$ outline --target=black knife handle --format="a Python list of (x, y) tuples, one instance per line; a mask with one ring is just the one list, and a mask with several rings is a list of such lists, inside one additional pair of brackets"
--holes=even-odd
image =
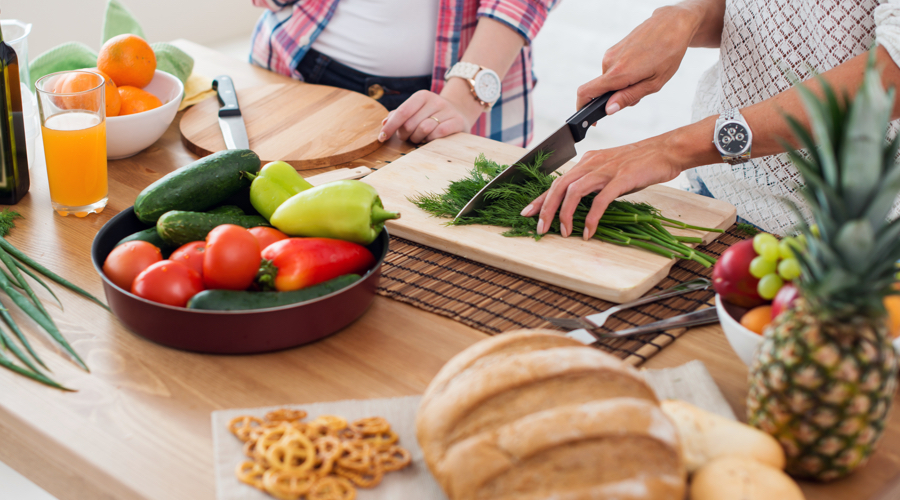
[(241, 114), (233, 82), (229, 76), (225, 75), (220, 75), (213, 80), (212, 88), (216, 91), (221, 106), (218, 113), (218, 117), (240, 116)]
[(606, 105), (609, 99), (616, 91), (612, 91), (593, 99), (566, 121), (571, 131), (574, 142), (579, 142), (585, 138), (588, 129), (592, 125), (607, 115), (606, 110)]

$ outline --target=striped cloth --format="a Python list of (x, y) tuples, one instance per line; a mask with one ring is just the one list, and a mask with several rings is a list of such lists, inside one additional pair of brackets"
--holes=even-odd
[[(473, 35), (479, 18), (488, 17), (505, 24), (522, 36), (528, 43), (522, 50), (503, 80), (501, 97), (492, 109), (482, 115), (473, 126), (471, 133), (492, 139), (524, 147), (532, 140), (533, 110), (531, 95), (535, 82), (532, 70), (532, 58), (530, 44), (541, 28), (549, 12), (558, 0), (440, 0), (431, 91), (439, 93), (443, 87), (445, 73), (465, 51)], [(250, 63), (301, 80), (302, 76), (297, 70), (297, 66), (333, 15), (339, 0), (252, 0), (254, 5), (267, 8), (258, 21), (252, 37)]]

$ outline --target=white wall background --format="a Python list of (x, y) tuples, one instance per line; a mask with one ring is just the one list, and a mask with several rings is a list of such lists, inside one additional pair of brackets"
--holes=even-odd
[[(249, 35), (262, 10), (252, 5), (250, 0), (120, 0), (137, 18), (150, 42), (166, 42), (180, 37), (204, 44), (210, 44), (238, 36)], [(84, 43), (96, 50), (100, 47), (106, 0), (0, 0), (0, 17), (7, 19), (17, 19), (34, 24), (29, 40), (29, 52), (32, 59), (46, 50), (62, 43), (76, 41)]]

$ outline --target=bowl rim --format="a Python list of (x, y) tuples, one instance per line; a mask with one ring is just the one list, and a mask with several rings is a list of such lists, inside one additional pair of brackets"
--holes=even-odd
[(129, 206), (114, 216), (101, 227), (94, 237), (91, 250), (91, 259), (94, 268), (104, 283), (124, 293), (131, 299), (140, 301), (146, 304), (176, 311), (212, 315), (244, 315), (280, 311), (310, 304), (325, 300), (342, 293), (365, 282), (372, 274), (380, 271), (389, 250), (389, 235), (385, 226), (375, 239), (385, 239), (380, 257), (376, 256), (376, 264), (353, 283), (326, 295), (308, 300), (286, 305), (266, 308), (229, 311), (217, 310), (190, 309), (186, 307), (177, 307), (148, 300), (140, 297), (118, 286), (106, 277), (102, 270), (102, 264), (98, 264), (95, 258), (94, 246), (104, 233), (111, 230), (109, 226), (119, 217), (126, 217), (129, 212), (133, 213), (133, 206)]
[(138, 120), (142, 117), (146, 117), (150, 114), (158, 114), (170, 108), (177, 101), (176, 107), (182, 102), (184, 95), (184, 85), (180, 79), (168, 72), (157, 69), (155, 70), (154, 79), (157, 74), (163, 75), (163, 78), (168, 78), (177, 83), (179, 91), (175, 97), (163, 104), (157, 108), (139, 113), (121, 116), (106, 116), (107, 121), (111, 120), (115, 123), (124, 123), (130, 120)]

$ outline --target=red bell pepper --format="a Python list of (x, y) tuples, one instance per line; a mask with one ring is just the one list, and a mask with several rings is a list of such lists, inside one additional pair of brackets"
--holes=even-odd
[(346, 241), (326, 238), (288, 238), (271, 244), (262, 251), (263, 262), (257, 280), (260, 288), (281, 291), (292, 291), (318, 284), (349, 273), (362, 274), (373, 266), (376, 261), (371, 252), (362, 245)]

